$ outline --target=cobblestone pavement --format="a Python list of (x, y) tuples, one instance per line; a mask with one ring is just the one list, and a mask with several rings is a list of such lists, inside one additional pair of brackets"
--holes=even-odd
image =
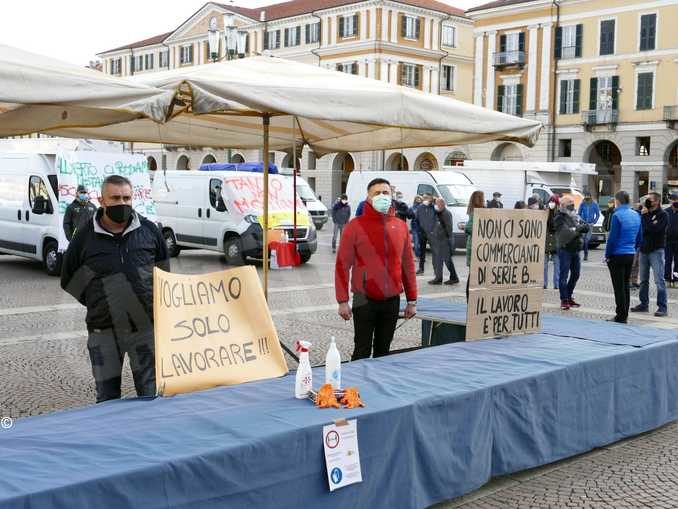
[[(0, 256), (0, 417), (18, 418), (91, 404), (95, 398), (87, 351), (83, 308), (60, 289), (58, 279), (46, 276), (38, 264), (11, 256)], [(674, 423), (654, 432), (572, 459), (542, 468), (494, 480), (479, 491), (439, 506), (472, 508), (499, 507), (678, 507), (678, 424)], [(331, 231), (320, 231), (319, 253), (306, 266), (290, 271), (271, 271), (269, 303), (280, 338), (288, 347), (297, 339), (308, 339), (315, 343), (310, 360), (315, 364), (322, 363), (330, 337), (335, 336), (343, 358), (349, 357), (352, 350), (352, 324), (344, 322), (336, 313), (333, 283), (334, 257), (330, 249)], [(583, 262), (582, 275), (574, 296), (583, 306), (566, 314), (603, 319), (614, 315), (614, 302), (607, 270), (601, 262), (601, 249), (592, 252), (589, 262)], [(207, 251), (187, 251), (172, 261), (172, 271), (187, 273), (216, 271), (225, 267), (223, 257)], [(671, 328), (678, 328), (678, 289), (669, 289), (669, 318), (656, 318), (650, 314), (631, 317), (634, 323)], [(425, 283), (433, 276), (429, 261), (426, 274), (418, 278), (421, 293), (464, 301), (464, 284), (454, 287), (431, 287)], [(393, 348), (404, 348), (417, 345), (420, 334), (420, 323), (414, 320), (397, 330)], [(546, 312), (561, 314), (557, 292), (549, 288), (545, 297)], [(130, 371), (126, 366), (123, 379), (123, 395), (134, 395)], [(454, 258), (461, 279), (466, 277), (465, 258), (460, 251)], [(638, 301), (635, 293), (632, 304)]]

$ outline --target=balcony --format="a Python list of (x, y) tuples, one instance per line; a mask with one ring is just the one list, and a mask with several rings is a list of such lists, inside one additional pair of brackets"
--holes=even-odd
[(577, 47), (575, 46), (565, 46), (561, 47), (561, 54), (560, 58), (564, 60), (567, 59), (573, 59), (577, 57)]
[(599, 110), (582, 111), (582, 122), (587, 131), (596, 126), (609, 125), (614, 128), (618, 122), (619, 111), (615, 109), (603, 109)]
[(506, 51), (504, 52), (498, 52), (494, 54), (494, 67), (504, 67), (513, 65), (524, 66), (525, 64), (525, 51)]
[(669, 128), (673, 129), (677, 129), (678, 119), (678, 105), (674, 105), (670, 106), (664, 106), (664, 119), (667, 123)]

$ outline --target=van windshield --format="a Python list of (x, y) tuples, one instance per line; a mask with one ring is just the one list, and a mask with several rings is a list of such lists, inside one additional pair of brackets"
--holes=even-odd
[(448, 206), (468, 206), (468, 201), (470, 196), (474, 190), (473, 186), (460, 184), (439, 184), (437, 186), (441, 196), (446, 202)]
[(302, 184), (298, 184), (296, 188), (297, 192), (299, 196), (303, 201), (308, 202), (316, 201), (316, 198), (310, 186)]

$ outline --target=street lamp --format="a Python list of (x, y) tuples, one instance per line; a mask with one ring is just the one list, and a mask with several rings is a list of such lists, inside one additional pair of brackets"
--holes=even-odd
[(224, 32), (226, 52), (227, 61), (236, 58), (243, 58), (245, 54), (247, 31), (243, 30), (238, 30), (235, 24), (234, 14), (230, 13), (226, 13), (224, 16)]
[(220, 35), (217, 26), (217, 21), (216, 17), (212, 17), (209, 23), (208, 40), (210, 59), (214, 62), (218, 61), (219, 51), (219, 43)]

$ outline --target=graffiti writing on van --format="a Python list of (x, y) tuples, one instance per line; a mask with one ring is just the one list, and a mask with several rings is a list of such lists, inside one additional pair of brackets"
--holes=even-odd
[[(242, 176), (224, 178), (224, 188), (226, 197), (239, 213), (244, 213), (263, 210), (263, 175), (244, 175)], [(294, 192), (290, 181), (286, 186), (283, 178), (276, 176), (269, 176), (269, 211), (279, 211), (292, 210), (294, 206)], [(303, 210), (303, 202), (297, 197), (297, 207)]]
[[(132, 201), (135, 211), (144, 216), (156, 216), (156, 208), (152, 197), (152, 193), (149, 187), (141, 185), (133, 185), (133, 190)], [(72, 201), (76, 199), (77, 191), (77, 185), (63, 183), (58, 186), (59, 209), (61, 213), (65, 213), (67, 207)], [(84, 185), (88, 190), (89, 199), (98, 205), (101, 197), (100, 191), (103, 178), (98, 178), (98, 182), (94, 181), (93, 185), (83, 184), (79, 178), (80, 185)]]

